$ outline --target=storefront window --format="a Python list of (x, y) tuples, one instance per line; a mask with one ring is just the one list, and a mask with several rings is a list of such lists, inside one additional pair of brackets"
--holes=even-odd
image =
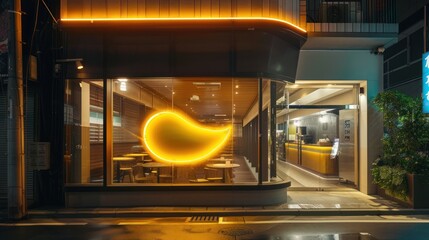
[[(209, 78), (157, 78), (155, 79), (122, 79), (114, 80), (113, 110), (121, 120), (121, 126), (114, 127), (112, 167), (114, 183), (129, 184), (229, 184), (233, 183), (256, 182), (256, 177), (252, 172), (244, 155), (243, 133), (243, 122), (252, 115), (257, 116), (257, 81), (253, 79)], [(175, 138), (183, 138), (177, 142), (171, 142), (169, 146), (161, 143), (162, 147), (152, 149), (144, 140), (144, 124), (154, 115), (167, 112), (177, 114), (178, 122), (183, 116), (189, 123), (190, 127), (184, 126), (179, 121), (177, 127), (160, 125), (160, 129), (153, 131), (160, 135), (164, 133), (162, 128), (171, 128), (164, 137), (165, 141), (171, 141)], [(156, 141), (164, 141), (163, 137), (159, 136)], [(226, 130), (215, 134), (211, 131), (222, 130)], [(171, 120), (169, 125), (173, 125), (175, 120)]]
[[(65, 147), (67, 184), (102, 184), (106, 178), (107, 185), (137, 185), (218, 184), (253, 184), (282, 179), (276, 174), (278, 155), (277, 131), (279, 124), (284, 124), (283, 119), (277, 117), (278, 107), (284, 97), (285, 83), (276, 81), (248, 78), (122, 78), (107, 80), (113, 90), (106, 96), (112, 100), (110, 105), (103, 106), (103, 81), (66, 80), (65, 103)], [(112, 149), (111, 156), (104, 165), (104, 143), (107, 149)], [(104, 127), (103, 117), (110, 112), (112, 117), (109, 123), (111, 127)], [(106, 177), (103, 168), (109, 169)], [(112, 108), (106, 111), (105, 106)]]
[(64, 156), (66, 172), (66, 183), (71, 184), (77, 183), (82, 184), (102, 184), (103, 178), (103, 106), (103, 83), (99, 80), (66, 80), (65, 88), (64, 109)]

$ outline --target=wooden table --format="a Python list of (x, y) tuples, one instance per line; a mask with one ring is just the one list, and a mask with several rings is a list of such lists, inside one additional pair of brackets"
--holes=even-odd
[(117, 176), (116, 176), (118, 184), (120, 181), (120, 164), (123, 163), (130, 163), (136, 160), (135, 159), (134, 157), (127, 157), (123, 156), (121, 157), (113, 157), (112, 159), (114, 162), (116, 168)]
[(214, 163), (216, 164), (207, 164), (206, 167), (216, 169), (222, 169), (223, 171), (223, 182), (226, 183), (231, 183), (231, 177), (229, 173), (229, 169), (240, 167), (240, 165), (238, 164), (218, 163)]
[(140, 158), (142, 162), (149, 161), (153, 161), (151, 160), (147, 160), (143, 159), (147, 156), (148, 156), (150, 155), (146, 153), (130, 153), (123, 155), (126, 157), (136, 157)]
[(227, 163), (229, 161), (231, 164), (233, 161), (233, 159), (232, 158), (228, 158), (220, 157), (221, 158), (217, 157), (219, 158), (214, 158), (207, 160), (209, 161), (218, 162), (222, 162)]
[(164, 163), (156, 162), (147, 162), (149, 163), (144, 163), (140, 165), (144, 167), (145, 168), (156, 168), (157, 170), (157, 181), (159, 184), (160, 180), (160, 168), (166, 167), (170, 167), (172, 166)]

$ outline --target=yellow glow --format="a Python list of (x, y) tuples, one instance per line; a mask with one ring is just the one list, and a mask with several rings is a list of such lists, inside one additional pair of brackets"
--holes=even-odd
[(180, 164), (186, 164), (199, 162), (207, 159), (213, 156), (217, 153), (224, 147), (231, 135), (232, 126), (228, 126), (223, 128), (212, 128), (206, 127), (176, 112), (166, 111), (162, 111), (151, 116), (145, 123), (143, 131), (143, 142), (148, 152), (155, 160), (165, 162)]
[(280, 19), (275, 18), (257, 17), (228, 17), (208, 18), (202, 17), (188, 18), (182, 17), (184, 18), (61, 18), (61, 21), (67, 22), (74, 21), (79, 21), (81, 22), (88, 21), (92, 23), (94, 22), (111, 21), (197, 21), (205, 21), (210, 20), (208, 21), (231, 20), (244, 20), (242, 21), (251, 20), (257, 20), (261, 21), (263, 20), (277, 22), (290, 26), (304, 33), (308, 32), (304, 29), (287, 21)]

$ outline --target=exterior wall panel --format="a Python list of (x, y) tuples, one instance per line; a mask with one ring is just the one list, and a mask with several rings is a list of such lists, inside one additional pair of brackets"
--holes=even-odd
[(299, 10), (299, 0), (236, 0), (232, 1), (228, 0), (114, 0), (110, 1), (98, 0), (62, 0), (61, 19), (72, 18), (125, 18), (203, 18), (249, 17), (257, 17), (276, 18), (288, 21), (298, 26), (300, 17)]

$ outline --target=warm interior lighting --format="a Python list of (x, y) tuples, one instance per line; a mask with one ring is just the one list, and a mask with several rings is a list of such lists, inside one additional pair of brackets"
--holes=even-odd
[(230, 138), (232, 130), (231, 126), (220, 128), (207, 127), (183, 115), (176, 112), (164, 111), (152, 115), (145, 123), (143, 131), (143, 142), (148, 152), (155, 160), (165, 162), (180, 164), (189, 164), (203, 161), (215, 155), (223, 148)]
[(76, 67), (79, 71), (80, 70), (84, 68), (81, 61), (80, 60), (76, 60), (75, 64), (76, 62)]
[(287, 25), (296, 29), (306, 34), (306, 30), (287, 21), (280, 19), (275, 18), (257, 17), (223, 17), (215, 18), (207, 17), (209, 18), (203, 17), (195, 17), (193, 18), (63, 18), (60, 20), (66, 22), (79, 21), (83, 22), (85, 21), (93, 23), (93, 22), (112, 21), (197, 21), (213, 21), (238, 20), (247, 21), (251, 20), (256, 21), (269, 21), (278, 22)]
[(119, 78), (118, 80), (120, 84), (120, 91), (127, 91), (127, 86), (126, 82), (129, 80), (125, 78)]

